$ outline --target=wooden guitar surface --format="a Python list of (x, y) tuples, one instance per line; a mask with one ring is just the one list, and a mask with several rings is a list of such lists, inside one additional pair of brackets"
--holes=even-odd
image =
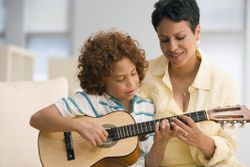
[[(95, 147), (91, 145), (76, 132), (72, 132), (73, 150), (74, 148), (75, 159), (69, 161), (67, 158), (65, 145), (64, 136), (63, 132), (58, 132), (48, 133), (40, 132), (38, 142), (40, 158), (42, 163), (44, 167), (81, 167), (100, 166), (104, 166), (106, 160), (114, 158), (119, 161), (124, 162), (124, 164), (133, 164), (137, 159), (139, 157), (140, 151), (138, 147), (138, 137), (136, 136), (111, 142), (107, 144), (106, 148)], [(135, 123), (132, 117), (128, 114), (124, 112), (115, 112), (99, 118), (87, 117), (80, 117), (74, 119), (80, 119), (80, 121), (91, 121), (104, 126), (116, 126), (114, 127), (131, 124)]]

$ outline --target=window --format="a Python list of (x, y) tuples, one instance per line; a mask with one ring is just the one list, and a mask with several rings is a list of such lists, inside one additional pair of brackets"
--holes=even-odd
[(0, 44), (4, 44), (5, 42), (4, 34), (6, 26), (5, 28), (6, 23), (5, 25), (6, 19), (6, 7), (5, 3), (6, 1), (4, 0), (0, 0)]
[[(70, 4), (69, 6), (70, 1), (64, 0), (42, 0), (44, 1), (38, 0), (25, 0), (24, 14), (24, 23), (26, 38), (26, 47), (34, 52), (37, 56), (35, 62), (35, 80), (39, 80), (48, 79), (48, 58), (52, 56), (64, 56), (62, 57), (70, 56), (71, 49), (68, 22), (69, 10)], [(46, 11), (46, 14), (43, 13)], [(45, 9), (47, 10), (40, 10)]]
[(243, 87), (244, 79), (243, 75), (244, 69), (245, 31), (245, 17), (246, 10), (245, 12), (246, 0), (219, 0), (221, 1), (213, 0), (197, 0), (200, 7), (201, 15), (201, 48), (205, 54), (204, 56), (211, 62), (231, 75), (236, 82), (239, 94), (239, 99), (243, 102)]

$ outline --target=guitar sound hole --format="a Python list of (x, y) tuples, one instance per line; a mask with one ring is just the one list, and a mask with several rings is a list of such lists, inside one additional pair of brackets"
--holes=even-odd
[[(119, 141), (115, 140), (117, 141), (114, 140), (110, 137), (106, 138), (108, 139), (101, 145), (97, 147), (104, 148), (108, 148), (113, 146)], [(107, 130), (108, 132), (109, 130), (110, 129), (115, 127), (115, 126), (111, 124), (106, 124), (102, 126)]]

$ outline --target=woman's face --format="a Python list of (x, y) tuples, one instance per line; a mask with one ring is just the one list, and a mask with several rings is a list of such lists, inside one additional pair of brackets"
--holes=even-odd
[(163, 18), (159, 23), (158, 27), (156, 28), (160, 44), (161, 49), (165, 57), (168, 59), (172, 66), (177, 67), (181, 67), (188, 63), (189, 62), (195, 59), (195, 52), (198, 39), (199, 41), (200, 31), (200, 26), (198, 25), (195, 30), (195, 33), (193, 33), (188, 24), (189, 23), (185, 21), (175, 22), (169, 19), (165, 18)]

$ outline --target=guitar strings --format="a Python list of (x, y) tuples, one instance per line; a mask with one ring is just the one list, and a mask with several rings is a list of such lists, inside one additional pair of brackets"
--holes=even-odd
[[(149, 131), (147, 130), (150, 129), (152, 130), (148, 130), (151, 131), (153, 131), (155, 124), (155, 122), (160, 121), (164, 119), (158, 119), (160, 120), (155, 120), (148, 122), (152, 124), (154, 121), (154, 124), (153, 125), (149, 125), (149, 128), (146, 126), (142, 126), (142, 124), (146, 124), (147, 122), (144, 122), (136, 124), (123, 126), (115, 128), (112, 128), (112, 129), (109, 134), (110, 134), (110, 136), (114, 137), (117, 133), (120, 134), (124, 134), (126, 135), (120, 135), (121, 137), (125, 136), (124, 137), (138, 134), (141, 130), (142, 134), (144, 131), (145, 133)], [(206, 116), (202, 115), (202, 116), (197, 115), (193, 118), (191, 118), (195, 121), (199, 121), (201, 118), (202, 120), (206, 119)], [(129, 128), (131, 129), (130, 131), (134, 133), (130, 134), (129, 135), (129, 131), (125, 129), (127, 128), (125, 127), (133, 127), (133, 126), (136, 128)], [(199, 118), (197, 119), (199, 120), (195, 120), (195, 117)], [(141, 128), (137, 126), (140, 125), (141, 125)], [(171, 119), (169, 118), (163, 118), (166, 119)], [(117, 131), (113, 131), (115, 130), (117, 129)], [(189, 115), (192, 114), (191, 112)], [(127, 136), (126, 133), (126, 131), (127, 132)], [(121, 130), (118, 129), (120, 128)]]
[[(113, 139), (118, 139), (125, 138), (130, 136), (134, 136), (138, 134), (144, 134), (142, 133), (152, 132), (154, 131), (155, 123), (159, 121), (161, 122), (162, 120), (167, 119), (172, 119), (172, 117), (168, 117), (170, 118), (165, 118), (157, 120), (153, 120), (148, 122), (143, 122), (135, 124), (127, 125), (114, 128), (109, 129), (109, 137), (111, 137)], [(200, 113), (192, 112), (194, 113), (189, 113), (184, 115), (191, 117), (195, 122), (198, 122), (200, 120), (206, 120), (207, 118), (205, 114), (204, 113)], [(145, 124), (149, 124), (148, 126)], [(179, 117), (177, 116), (176, 116), (177, 118)], [(195, 113), (195, 117), (194, 115)], [(200, 115), (201, 114), (203, 115)]]

